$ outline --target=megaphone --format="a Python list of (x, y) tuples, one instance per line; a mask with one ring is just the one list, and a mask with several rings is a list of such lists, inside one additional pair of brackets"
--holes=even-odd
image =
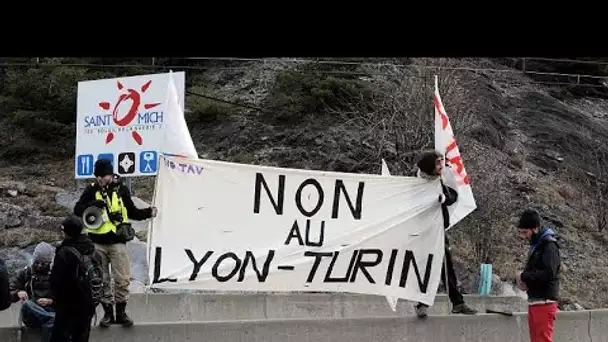
[(102, 209), (92, 206), (86, 209), (83, 213), (82, 218), (84, 226), (88, 229), (93, 230), (99, 229), (105, 221)]

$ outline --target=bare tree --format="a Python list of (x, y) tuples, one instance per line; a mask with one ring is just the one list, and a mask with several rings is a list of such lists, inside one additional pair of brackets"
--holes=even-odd
[[(467, 223), (467, 229), (465, 233), (473, 244), (474, 259), (476, 263), (492, 263), (496, 256), (497, 248), (500, 243), (496, 240), (503, 238), (500, 234), (496, 234), (496, 231), (503, 231), (497, 226), (508, 219), (503, 210), (508, 207), (506, 195), (502, 189), (503, 184), (498, 184), (488, 179), (482, 186), (477, 186), (476, 196), (478, 207), (478, 214), (470, 217)], [(497, 198), (496, 193), (503, 193)]]
[(588, 184), (592, 189), (592, 194), (595, 194), (590, 199), (590, 203), (592, 215), (596, 227), (601, 233), (608, 225), (608, 197), (607, 193), (608, 189), (608, 181), (606, 177), (608, 173), (606, 169), (606, 162), (608, 162), (608, 155), (602, 145), (598, 143), (594, 149), (589, 151), (590, 158), (592, 162), (592, 173), (588, 175)]
[[(568, 176), (570, 184), (574, 182), (587, 186), (587, 190), (582, 192), (591, 196), (582, 196), (591, 212), (592, 223), (599, 232), (603, 231), (608, 225), (608, 164), (608, 151), (605, 146), (606, 136), (600, 131), (596, 130), (593, 122), (588, 122), (576, 130), (574, 139), (568, 139), (568, 143), (566, 146), (570, 153), (576, 155), (580, 158), (578, 163), (569, 163), (564, 167), (564, 171)], [(580, 143), (575, 145), (572, 141)]]
[[(392, 64), (368, 65), (361, 67), (368, 76), (370, 93), (362, 93), (358, 101), (350, 101), (332, 112), (342, 118), (349, 129), (361, 132), (374, 149), (370, 158), (379, 161), (384, 157), (390, 164), (392, 174), (405, 174), (411, 171), (415, 157), (423, 150), (434, 147), (434, 79), (437, 74), (440, 94), (462, 152), (467, 153), (462, 147), (467, 139), (467, 132), (481, 124), (482, 110), (488, 108), (481, 96), (476, 96), (475, 92), (482, 88), (481, 76), (472, 71), (453, 70), (455, 66), (463, 66), (464, 61), (449, 59), (439, 59), (422, 58), (414, 60), (412, 65), (405, 66)], [(460, 241), (459, 246), (468, 246), (467, 250), (460, 250), (467, 261), (482, 263), (494, 260), (500, 245), (497, 240), (503, 238), (501, 234), (494, 234), (497, 225), (509, 218), (509, 196), (503, 193), (510, 187), (503, 178), (482, 176), (477, 179), (475, 193), (479, 208), (476, 214), (469, 217), (451, 235)], [(498, 166), (496, 160), (487, 156), (468, 155), (464, 158), (470, 161), (481, 157), (480, 163), (473, 162), (467, 165), (467, 170), (473, 170), (472, 166), (479, 166), (479, 171), (484, 172)]]
[(363, 133), (375, 146), (377, 159), (388, 157), (392, 162), (392, 169), (399, 173), (410, 171), (415, 156), (422, 150), (433, 147), (434, 135), (434, 76), (438, 75), (439, 90), (446, 110), (456, 134), (464, 134), (474, 121), (475, 100), (472, 100), (467, 89), (475, 79), (475, 74), (462, 75), (462, 71), (456, 71), (449, 68), (458, 62), (447, 59), (416, 59), (413, 64), (408, 66), (389, 64), (363, 66), (364, 70), (369, 76), (370, 93), (362, 94), (358, 101), (351, 102), (334, 111), (343, 118), (345, 125), (353, 127)]

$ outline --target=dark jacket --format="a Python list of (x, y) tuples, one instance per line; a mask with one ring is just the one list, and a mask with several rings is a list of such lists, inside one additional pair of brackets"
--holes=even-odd
[(42, 271), (35, 271), (35, 267), (31, 266), (28, 266), (21, 270), (20, 270), (16, 277), (13, 278), (10, 286), (12, 301), (15, 302), (19, 301), (18, 292), (25, 291), (30, 299), (35, 301), (41, 298), (53, 299), (50, 287), (50, 268)]
[[(116, 190), (123, 203), (126, 208), (128, 214), (128, 218), (132, 220), (144, 220), (149, 218), (152, 216), (152, 212), (151, 208), (138, 209), (134, 204), (129, 189), (123, 185), (119, 178), (116, 178), (117, 180), (108, 186), (108, 193)], [(100, 190), (100, 186), (96, 183), (92, 183), (86, 187), (74, 208), (74, 214), (79, 217), (81, 217), (86, 209), (96, 200), (95, 193)], [(122, 243), (112, 231), (106, 234), (89, 234), (91, 240), (95, 243), (107, 245), (109, 244)]]
[(458, 199), (458, 195), (457, 191), (450, 187), (445, 185), (443, 181), (441, 181), (442, 191), (445, 197), (445, 201), (442, 204), (442, 213), (444, 225), (444, 229), (447, 229), (450, 225), (450, 220), (448, 207), (454, 204)]
[(56, 311), (64, 313), (68, 317), (88, 318), (93, 316), (95, 312), (95, 308), (91, 305), (92, 298), (79, 289), (77, 281), (77, 272), (80, 266), (80, 257), (70, 249), (61, 247), (66, 246), (72, 246), (83, 255), (93, 255), (96, 250), (91, 240), (87, 235), (83, 234), (75, 238), (66, 238), (56, 250), (53, 266), (51, 272), (50, 284)]
[(559, 290), (559, 276), (561, 261), (559, 246), (552, 230), (547, 228), (542, 228), (534, 237), (531, 243), (530, 254), (524, 270), (521, 275), (521, 279), (528, 288), (527, 292), (529, 300), (558, 300)]
[[(442, 191), (445, 197), (445, 201), (441, 205), (444, 229), (447, 229), (450, 225), (450, 218), (449, 211), (448, 207), (454, 204), (458, 200), (458, 195), (457, 191), (450, 187), (444, 184), (443, 180), (441, 180)], [(450, 243), (447, 234), (445, 234), (445, 245), (449, 250)]]
[(0, 258), (0, 311), (5, 310), (9, 308), (12, 302), (10, 292), (8, 271), (4, 260)]

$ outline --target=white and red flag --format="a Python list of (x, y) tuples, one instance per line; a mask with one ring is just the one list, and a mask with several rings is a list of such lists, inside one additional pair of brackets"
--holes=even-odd
[(435, 120), (435, 149), (443, 155), (445, 159), (446, 167), (442, 176), (444, 179), (445, 184), (455, 189), (458, 193), (458, 199), (456, 203), (449, 207), (450, 219), (450, 224), (448, 230), (477, 208), (476, 202), (474, 197), (467, 172), (455, 138), (451, 123), (443, 105), (439, 91), (438, 84), (438, 77), (435, 75), (435, 92), (434, 96)]

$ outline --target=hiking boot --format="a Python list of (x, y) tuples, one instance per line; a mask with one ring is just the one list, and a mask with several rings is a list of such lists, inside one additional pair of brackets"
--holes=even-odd
[(417, 304), (415, 307), (415, 312), (418, 318), (426, 318), (427, 316), (427, 308), (429, 307), (423, 304)]
[(127, 302), (123, 303), (116, 303), (116, 323), (122, 325), (126, 327), (130, 327), (134, 324), (133, 320), (127, 315), (125, 311)]
[(100, 321), (99, 326), (103, 328), (107, 328), (108, 327), (115, 322), (114, 312), (114, 308), (113, 305), (109, 304), (102, 304), (103, 309), (104, 311), (104, 315), (102, 319)]
[(477, 311), (469, 307), (464, 303), (456, 305), (455, 305), (452, 310), (452, 313), (456, 314), (475, 315), (477, 314)]

